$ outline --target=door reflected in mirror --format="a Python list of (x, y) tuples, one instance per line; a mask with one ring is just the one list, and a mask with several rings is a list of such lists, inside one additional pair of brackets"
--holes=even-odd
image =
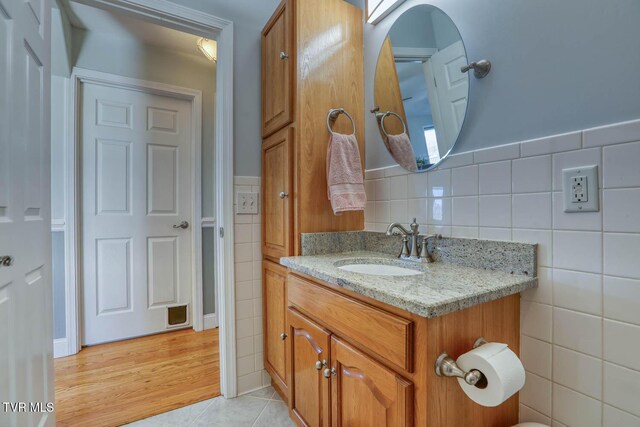
[(402, 167), (413, 172), (427, 171), (435, 167), (450, 153), (458, 138), (466, 115), (469, 92), (469, 74), (461, 72), (461, 67), (468, 63), (465, 48), (459, 32), (452, 20), (438, 8), (428, 5), (419, 5), (404, 12), (391, 27), (379, 54), (376, 70), (374, 93), (376, 107), (374, 111), (383, 142), (392, 158)]

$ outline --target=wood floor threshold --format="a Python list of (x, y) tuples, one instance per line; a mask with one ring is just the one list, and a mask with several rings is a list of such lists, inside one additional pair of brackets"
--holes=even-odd
[(84, 348), (76, 355), (54, 360), (57, 427), (87, 426), (94, 427), (115, 427), (212, 398), (220, 395), (219, 376), (219, 345), (218, 328), (196, 333), (192, 330), (183, 330)]

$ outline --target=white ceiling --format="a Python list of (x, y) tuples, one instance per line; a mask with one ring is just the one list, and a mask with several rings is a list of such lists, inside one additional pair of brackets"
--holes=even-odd
[(63, 6), (69, 16), (71, 25), (91, 32), (121, 39), (131, 39), (146, 45), (154, 46), (168, 50), (181, 52), (186, 54), (201, 55), (196, 46), (196, 40), (200, 37), (129, 17), (124, 15), (96, 8), (71, 1), (63, 0)]

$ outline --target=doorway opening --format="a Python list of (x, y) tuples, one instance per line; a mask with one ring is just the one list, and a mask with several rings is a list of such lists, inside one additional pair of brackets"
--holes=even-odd
[[(194, 22), (180, 24), (180, 13), (158, 25), (163, 10), (146, 11), (145, 20), (138, 19), (135, 2), (109, 2), (112, 9), (103, 9), (101, 0), (79, 3), (61, 0), (53, 11), (52, 148), (52, 209), (55, 354), (62, 357), (55, 361), (58, 421), (99, 425), (118, 425), (224, 394), (235, 397), (235, 367), (225, 362), (236, 348), (229, 346), (220, 355), (220, 342), (233, 340), (233, 323), (224, 323), (233, 310), (225, 303), (229, 298), (225, 284), (231, 281), (233, 258), (222, 250), (233, 241), (217, 231), (233, 217), (225, 212), (225, 201), (231, 197), (219, 178), (233, 171), (220, 169), (221, 157), (230, 155), (230, 147), (221, 147), (221, 136), (230, 134), (228, 117), (217, 113), (224, 97), (215, 90), (221, 79), (215, 51), (206, 58), (201, 50), (204, 37), (222, 38), (224, 23), (195, 30)], [(128, 399), (115, 391), (122, 388)], [(96, 407), (98, 395), (103, 411)]]

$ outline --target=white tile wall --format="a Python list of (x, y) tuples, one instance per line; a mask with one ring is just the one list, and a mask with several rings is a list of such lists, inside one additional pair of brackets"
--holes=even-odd
[[(262, 262), (261, 241), (261, 222), (260, 205), (258, 215), (234, 215), (234, 253), (236, 297), (236, 326), (238, 393), (243, 394), (270, 384), (270, 379), (263, 366), (262, 302), (261, 266)], [(234, 180), (234, 196), (238, 192), (260, 192), (260, 178), (236, 176)], [(234, 213), (236, 207), (234, 202)]]
[[(407, 223), (415, 216), (426, 233), (539, 243), (539, 289), (523, 292), (521, 308), (521, 356), (529, 376), (520, 397), (520, 416), (522, 421), (533, 421), (555, 426), (640, 426), (640, 235), (640, 124), (639, 120), (453, 156), (438, 170), (424, 174), (406, 174), (396, 167), (366, 172), (366, 186), (370, 207), (365, 214), (366, 229), (381, 231), (392, 221)], [(601, 212), (568, 214), (563, 212), (561, 169), (587, 165), (599, 165)], [(377, 209), (378, 201), (388, 202), (388, 206)], [(385, 193), (385, 181), (389, 183), (389, 194)]]

